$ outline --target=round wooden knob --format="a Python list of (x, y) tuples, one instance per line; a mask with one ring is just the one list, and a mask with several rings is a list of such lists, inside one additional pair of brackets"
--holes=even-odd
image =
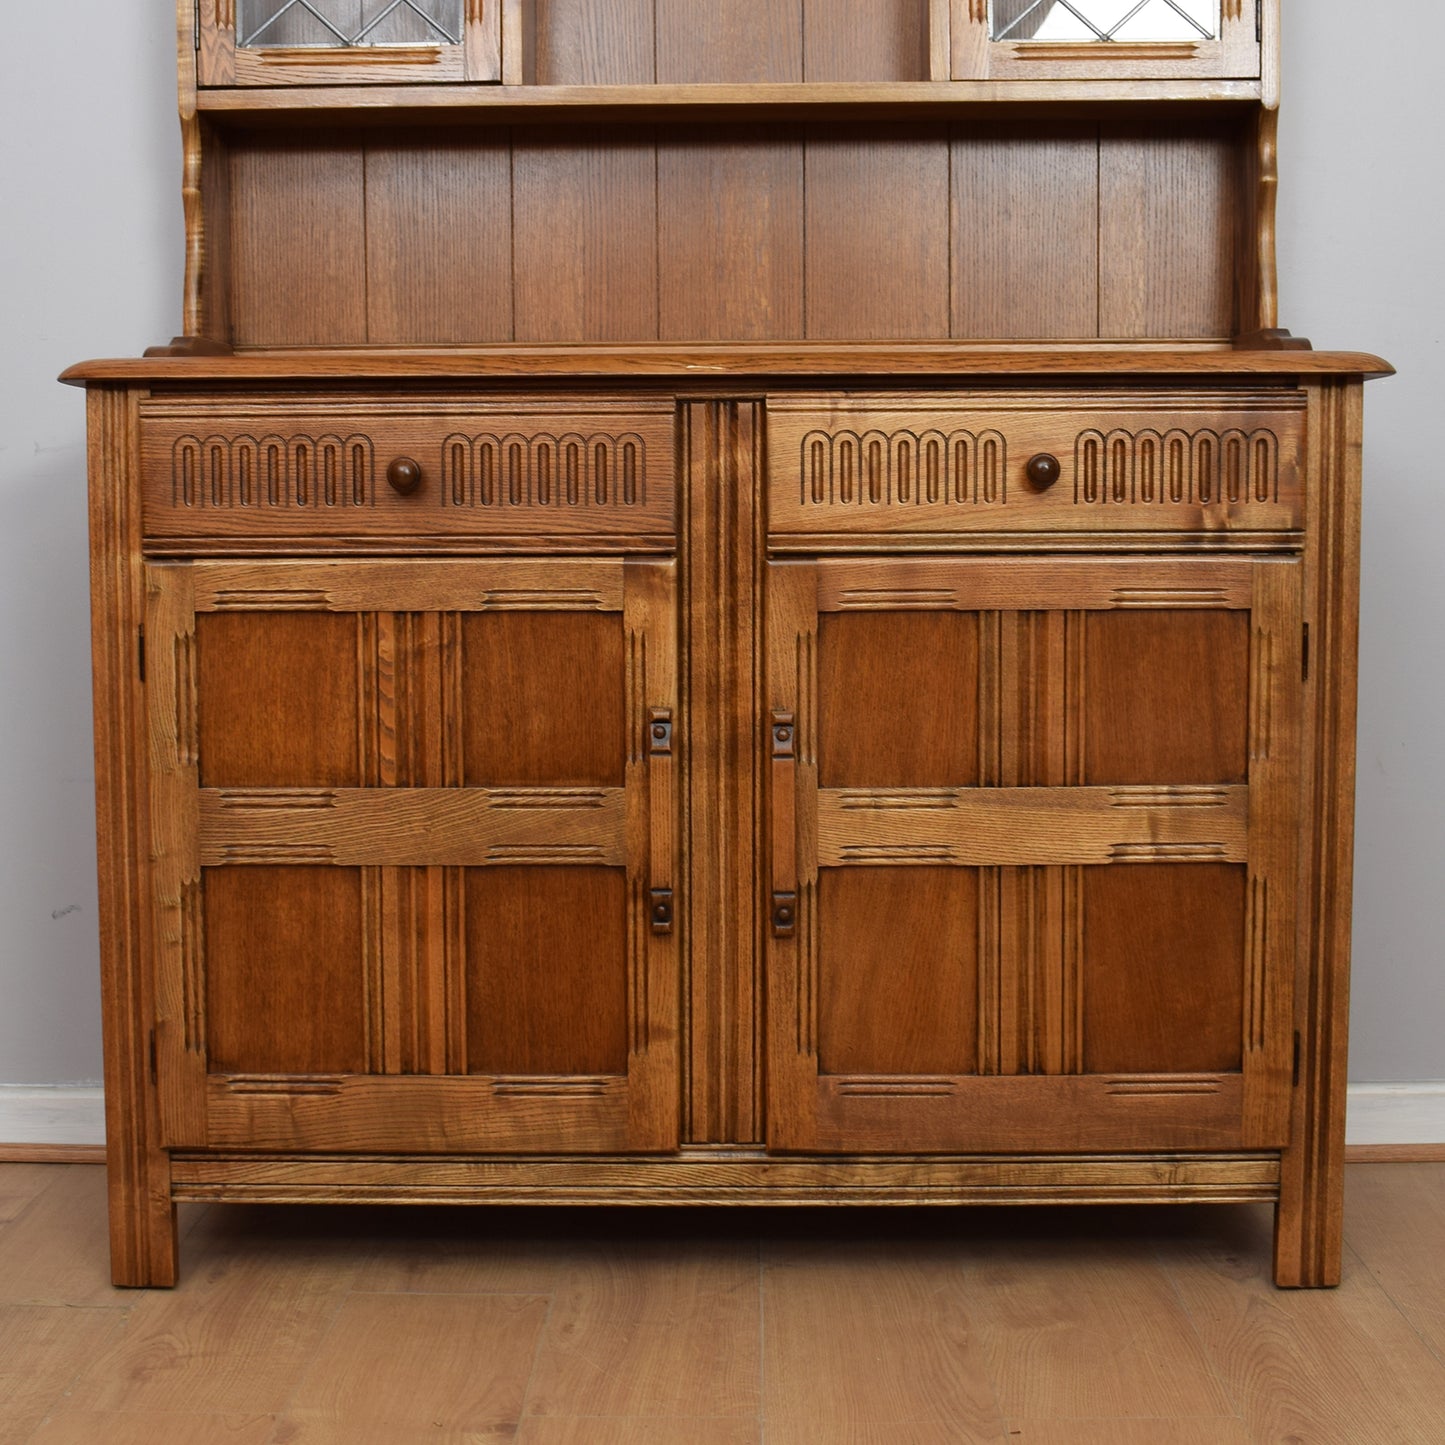
[(1030, 484), (1038, 490), (1044, 490), (1055, 484), (1062, 474), (1061, 464), (1055, 456), (1045, 453), (1040, 453), (1031, 458), (1026, 466), (1026, 476)]
[(423, 480), (423, 471), (419, 463), (409, 457), (398, 457), (388, 464), (386, 475), (388, 483), (398, 494), (409, 495), (417, 491)]

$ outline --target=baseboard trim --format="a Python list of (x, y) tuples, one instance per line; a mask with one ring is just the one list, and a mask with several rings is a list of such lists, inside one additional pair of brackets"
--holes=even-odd
[(62, 1164), (104, 1164), (106, 1160), (105, 1146), (89, 1145), (39, 1144), (0, 1144), (0, 1164), (19, 1163)]
[[(82, 1148), (103, 1159), (105, 1136), (103, 1091), (99, 1087), (54, 1088), (0, 1087), (0, 1157), (13, 1162), (79, 1162), (70, 1151)], [(58, 1151), (66, 1157), (42, 1159), (35, 1151)]]
[[(0, 1161), (80, 1162), (103, 1158), (105, 1133), (103, 1091), (98, 1088), (38, 1088), (0, 1087)], [(1355, 1084), (1348, 1089), (1347, 1158), (1358, 1160), (1430, 1162), (1445, 1160), (1445, 1081), (1404, 1084)]]

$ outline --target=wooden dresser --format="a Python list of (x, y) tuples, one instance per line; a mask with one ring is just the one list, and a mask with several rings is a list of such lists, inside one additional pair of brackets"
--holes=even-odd
[(182, 0), (178, 7), (187, 256), (184, 336), (141, 359), (89, 363), (66, 374), (89, 388), (98, 795), (114, 1280), (136, 1286), (176, 1280), (175, 1201), (899, 1203), (1271, 1201), (1281, 1285), (1332, 1285), (1340, 1270), (1362, 381), (1389, 368), (1371, 356), (1315, 352), (1276, 328), (1274, 262), (1277, 5), (1273, 0), (1042, 0), (326, 0)]

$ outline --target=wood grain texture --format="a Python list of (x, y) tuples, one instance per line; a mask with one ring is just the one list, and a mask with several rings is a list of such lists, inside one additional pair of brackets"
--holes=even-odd
[(979, 730), (976, 708), (979, 685), (979, 626), (977, 614), (940, 612), (853, 614), (824, 615), (818, 623), (818, 781), (824, 788), (965, 788), (978, 782)]
[(1243, 1014), (1245, 893), (1244, 870), (1237, 866), (1205, 863), (1085, 869), (1083, 884), (1083, 1022), (1084, 1068), (1092, 1073), (1224, 1073), (1242, 1068), (1241, 1018)]
[(278, 1417), (268, 1414), (213, 1415), (155, 1411), (135, 1413), (81, 1411), (63, 1408), (51, 1414), (30, 1441), (43, 1445), (88, 1445), (102, 1437), (111, 1445), (152, 1445), (163, 1438), (170, 1445), (272, 1445)]
[(155, 1007), (148, 890), (139, 873), (150, 853), (145, 762), (150, 731), (135, 649), (145, 617), (140, 511), (136, 491), (137, 392), (98, 386), (87, 395), (87, 460), (92, 611), (92, 657), (99, 904), (107, 923), (100, 936), (112, 1280), (118, 1285), (169, 1284), (175, 1281), (177, 1241), (175, 1211), (170, 1199), (169, 1161), (159, 1148), (159, 1121), (148, 1081), (149, 1042)]
[(621, 786), (628, 749), (622, 628), (615, 613), (578, 612), (478, 613), (463, 616), (461, 628), (461, 746), (465, 781), (472, 786), (512, 787)]
[(1445, 1256), (1433, 1247), (1419, 1248), (1420, 1243), (1437, 1238), (1445, 1228), (1445, 1162), (1430, 1164), (1351, 1164), (1346, 1173), (1346, 1202), (1349, 1243), (1357, 1259), (1386, 1292), (1438, 1359), (1445, 1360)]
[(804, 78), (810, 83), (848, 81), (916, 81), (929, 79), (929, 0), (810, 0), (803, 8)]
[(239, 1073), (295, 1075), (362, 1072), (367, 1067), (361, 878), (357, 869), (301, 867), (208, 868), (204, 876), (204, 977), (207, 1062), (210, 1068)]
[(1345, 1445), (1358, 1440), (1424, 1440), (1437, 1432), (1445, 1396), (1445, 1368), (1359, 1261), (1350, 1258), (1337, 1293), (1280, 1293), (1272, 1286), (1263, 1253), (1268, 1225), (1257, 1217), (1241, 1213), (1226, 1230), (1207, 1239), (1181, 1242), (1173, 1248), (1165, 1266), (1201, 1342), (1253, 1439), (1304, 1439), (1324, 1445)]
[(991, 1375), (998, 1382), (999, 1406), (1012, 1425), (1016, 1419), (1055, 1422), (1063, 1439), (1069, 1422), (1115, 1416), (1120, 1419), (1209, 1417), (1227, 1440), (1235, 1405), (1195, 1334), (1196, 1324), (1176, 1296), (1170, 1279), (1147, 1248), (1134, 1248), (1128, 1240), (1074, 1243), (1065, 1251), (1045, 1235), (1038, 1239), (990, 1242), (971, 1274), (971, 1311)]
[(342, 1304), (287, 1407), (287, 1418), (302, 1427), (293, 1438), (306, 1441), (316, 1427), (333, 1430), (338, 1441), (368, 1430), (383, 1439), (385, 1426), (400, 1440), (406, 1430), (451, 1430), (484, 1440), (510, 1438), (523, 1408), (527, 1383), (549, 1301), (534, 1295), (434, 1296), (352, 1295)]
[(244, 345), (358, 344), (368, 341), (364, 154), (360, 145), (261, 144), (231, 150), (232, 273), (231, 290), (232, 327), (236, 343)]
[(1019, 378), (1024, 377), (1093, 378), (1159, 376), (1228, 379), (1331, 376), (1375, 378), (1394, 374), (1388, 362), (1367, 353), (1238, 348), (1218, 343), (1174, 342), (1101, 343), (1097, 346), (936, 342), (866, 342), (831, 342), (665, 345), (645, 344), (375, 349), (319, 345), (302, 353), (239, 352), (229, 355), (148, 356), (144, 358), (91, 360), (71, 366), (59, 376), (65, 383), (181, 381), (347, 381), (414, 379), (433, 381), (539, 377), (696, 377), (699, 367), (708, 371), (706, 386), (715, 390), (719, 376), (811, 378), (818, 376), (878, 377), (915, 376)]
[(629, 341), (657, 339), (657, 151), (650, 134), (580, 141), (541, 132), (518, 129), (513, 141), (513, 223), (516, 235), (525, 238), (515, 257), (515, 335), (536, 342)]
[(964, 1273), (950, 1267), (945, 1253), (932, 1243), (883, 1245), (850, 1264), (846, 1252), (826, 1241), (815, 1244), (768, 1244), (763, 1255), (764, 1412), (769, 1434), (811, 1441), (852, 1438), (858, 1428), (901, 1421), (947, 1425), (950, 1439), (961, 1442), (1001, 1442), (1007, 1437), (977, 1336), (973, 1302)]
[(514, 867), (466, 872), (466, 938), (467, 1060), (473, 1073), (535, 1075), (624, 1074), (628, 1068), (626, 876), (618, 869)]
[(961, 338), (1091, 337), (1099, 334), (1098, 279), (1099, 140), (1097, 127), (1082, 123), (1036, 123), (1026, 126), (983, 122), (954, 126), (951, 143), (952, 335)]
[(510, 196), (510, 147), (499, 141), (459, 141), (437, 136), (366, 146), (365, 159), (367, 340), (375, 344), (457, 343), (513, 340), (513, 295)]
[(664, 1241), (635, 1242), (591, 1255), (580, 1264), (554, 1301), (537, 1358), (527, 1404), (529, 1414), (543, 1418), (575, 1416), (584, 1412), (607, 1416), (678, 1416), (682, 1410), (702, 1411), (710, 1418), (756, 1417), (759, 1409), (759, 1291), (755, 1252), (724, 1241), (679, 1254)]
[(535, 83), (548, 86), (645, 85), (655, 81), (655, 0), (537, 0), (535, 7)]
[(1304, 765), (1308, 796), (1303, 847), (1307, 883), (1303, 892), (1301, 945), (1312, 966), (1296, 1000), (1295, 1022), (1300, 1031), (1302, 1088), (1295, 1092), (1291, 1147), (1285, 1153), (1276, 1247), (1276, 1282), (1283, 1286), (1328, 1286), (1340, 1281), (1343, 1245), (1343, 1172), (1347, 1050), (1358, 660), (1359, 547), (1363, 399), (1359, 385), (1322, 387), (1313, 420), (1321, 444), (1316, 464), (1305, 615), (1310, 626), (1313, 682), (1305, 694)]
[(806, 335), (811, 339), (863, 340), (945, 338), (949, 333), (949, 155), (945, 128), (915, 127), (882, 132), (841, 127), (811, 127), (806, 146)]
[(1107, 124), (1101, 128), (1099, 216), (1099, 336), (1104, 337), (1222, 337), (1236, 330), (1234, 307), (1234, 250), (1237, 177), (1227, 142), (1214, 134), (1154, 136)]
[(1081, 775), (1077, 781), (1088, 784), (1244, 783), (1247, 773), (1247, 724), (1250, 684), (1249, 617), (1240, 611), (1171, 611), (1167, 610), (1089, 615), (1075, 644), (1081, 650), (1083, 727)]
[(726, 131), (669, 129), (659, 132), (658, 167), (659, 336), (667, 340), (744, 341), (780, 339), (803, 334), (803, 143), (796, 128), (740, 128)]
[[(281, 611), (269, 614), (209, 614), (195, 619), (200, 781), (205, 787), (355, 787), (363, 782), (359, 744), (361, 701), (358, 695), (358, 626), (354, 616)], [(155, 665), (166, 665), (162, 653)]]
[(656, 0), (656, 80), (662, 84), (742, 84), (799, 82), (804, 80), (802, 0), (716, 0), (700, 7), (691, 0)]
[(0, 1305), (0, 1399), (4, 1405), (0, 1418), (0, 1440), (7, 1445), (24, 1445), (63, 1397), (86, 1355), (102, 1351), (123, 1328), (124, 1317), (118, 1310), (75, 1310), (52, 1306)]
[(818, 1068), (820, 1073), (900, 1076), (965, 1074), (974, 1072), (979, 1028), (977, 939), (979, 900), (978, 875), (971, 869), (870, 867), (853, 870), (822, 869), (818, 885), (819, 972), (818, 1023)]
[(764, 515), (759, 496), (766, 442), (762, 404), (689, 402), (682, 411), (683, 505), (682, 545), (688, 562), (681, 576), (680, 623), (683, 635), (684, 765), (680, 777), (685, 826), (687, 956), (685, 1104), (688, 1139), (697, 1143), (755, 1142), (762, 1137), (763, 912), (754, 879), (762, 844), (761, 750), (764, 713), (761, 635)]

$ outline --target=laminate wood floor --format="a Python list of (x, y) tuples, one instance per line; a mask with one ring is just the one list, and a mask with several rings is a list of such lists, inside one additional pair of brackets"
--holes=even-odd
[(1445, 1165), (1355, 1164), (1349, 1168), (1346, 1281), (1337, 1292), (1279, 1293), (1269, 1283), (1271, 1211), (1260, 1207), (963, 1211), (587, 1211), (198, 1207), (184, 1210), (183, 1281), (175, 1291), (113, 1291), (106, 1281), (103, 1172), (95, 1166), (0, 1165), (0, 1445), (828, 1445), (1445, 1445)]

